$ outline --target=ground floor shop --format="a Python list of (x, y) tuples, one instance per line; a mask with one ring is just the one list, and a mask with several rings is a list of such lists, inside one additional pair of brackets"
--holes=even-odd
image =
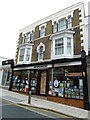
[(31, 91), (32, 94), (39, 95), (46, 95), (48, 100), (60, 103), (69, 105), (74, 106), (81, 108), (84, 108), (84, 90), (85, 72), (83, 71), (83, 67), (81, 61), (72, 61), (70, 62), (66, 62), (62, 63), (58, 62), (56, 63), (52, 63), (39, 65), (29, 66), (22, 66), (24, 67), (19, 66), (14, 68), (13, 85), (12, 90), (15, 91), (24, 93), (28, 93), (28, 91)]

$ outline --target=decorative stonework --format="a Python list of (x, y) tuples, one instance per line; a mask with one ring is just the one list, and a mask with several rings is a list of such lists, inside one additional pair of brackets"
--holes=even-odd
[(38, 45), (37, 49), (37, 53), (39, 53), (40, 47), (43, 46), (43, 53), (45, 50), (45, 46), (42, 42)]

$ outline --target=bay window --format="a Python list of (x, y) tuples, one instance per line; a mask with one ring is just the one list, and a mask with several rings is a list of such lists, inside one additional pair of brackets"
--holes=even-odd
[(19, 61), (23, 61), (24, 59), (25, 48), (21, 48), (23, 49), (20, 49)]
[(74, 54), (73, 55), (74, 50), (73, 45), (73, 35), (75, 32), (74, 31), (66, 30), (65, 31), (57, 32), (56, 34), (52, 34), (50, 38), (52, 40), (51, 44), (52, 42), (51, 53), (51, 59), (55, 59), (66, 58), (72, 58)]
[(69, 36), (67, 39), (67, 54), (70, 55), (71, 55), (71, 38)]
[(32, 50), (32, 46), (24, 46), (19, 48), (18, 62), (17, 64), (19, 64), (31, 62), (31, 58)]
[(63, 38), (61, 38), (56, 40), (55, 41), (55, 55), (59, 55), (64, 54), (64, 45)]
[(30, 52), (31, 48), (27, 48), (26, 57), (26, 61), (29, 61), (30, 59)]

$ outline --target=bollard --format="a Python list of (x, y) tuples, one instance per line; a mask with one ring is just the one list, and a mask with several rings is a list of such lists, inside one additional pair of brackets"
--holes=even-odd
[(29, 91), (28, 102), (29, 105), (31, 102), (31, 91)]

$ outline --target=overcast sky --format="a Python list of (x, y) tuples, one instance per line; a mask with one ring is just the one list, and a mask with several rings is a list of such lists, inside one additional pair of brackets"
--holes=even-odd
[[(19, 31), (20, 29), (37, 21), (52, 14), (61, 10), (72, 5), (81, 1), (81, 0), (0, 0), (0, 56), (10, 59), (14, 59), (15, 57), (16, 47), (19, 35)], [(82, 0), (84, 2), (86, 11), (86, 15), (87, 15), (87, 11), (88, 3), (89, 0)]]

